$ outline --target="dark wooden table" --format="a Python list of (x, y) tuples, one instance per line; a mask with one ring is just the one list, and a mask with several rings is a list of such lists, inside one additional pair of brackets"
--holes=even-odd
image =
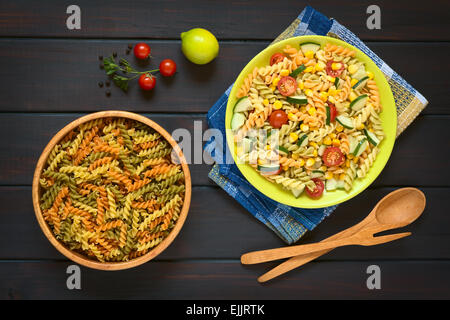
[[(131, 270), (115, 272), (101, 272), (81, 267), (81, 290), (68, 290), (66, 269), (71, 263), (55, 250), (41, 232), (34, 215), (31, 197), (31, 182), (35, 164), (43, 148), (54, 134), (71, 120), (90, 112), (111, 109), (126, 110), (146, 114), (171, 132), (178, 127), (193, 130), (194, 121), (201, 121), (206, 129), (205, 113), (235, 78), (244, 65), (291, 23), (308, 3), (304, 1), (146, 1), (77, 1), (82, 13), (81, 30), (68, 30), (65, 23), (68, 3), (55, 0), (33, 1), (0, 1), (0, 204), (0, 299), (136, 298), (161, 299), (301, 299), (324, 298), (450, 298), (450, 215), (447, 208), (450, 186), (449, 164), (450, 112), (448, 105), (450, 38), (450, 7), (448, 1), (375, 1), (381, 7), (381, 30), (368, 30), (366, 9), (373, 1), (315, 1), (310, 4), (327, 16), (333, 17), (356, 33), (383, 59), (427, 98), (431, 103), (397, 141), (392, 155), (384, 171), (368, 190), (342, 205), (326, 220), (302, 239), (301, 243), (318, 241), (360, 221), (382, 196), (399, 187), (414, 186), (424, 191), (428, 201), (423, 217), (407, 229), (414, 233), (411, 237), (380, 246), (341, 248), (303, 267), (264, 285), (258, 284), (255, 278), (276, 264), (241, 266), (239, 256), (246, 251), (285, 245), (281, 240), (208, 179), (209, 164), (190, 165), (193, 181), (192, 205), (185, 225), (172, 245), (155, 260)], [(167, 56), (178, 63), (178, 74), (171, 80), (158, 79), (157, 87), (151, 94), (143, 94), (134, 83), (127, 94), (112, 86), (110, 98), (96, 84), (107, 79), (99, 66), (98, 55), (108, 55), (115, 51), (124, 57), (127, 44), (143, 40), (153, 47), (151, 67)], [(179, 33), (197, 26), (211, 30), (220, 40), (220, 52), (216, 61), (204, 66), (196, 66), (186, 60), (180, 50)], [(381, 270), (381, 290), (368, 290), (366, 268), (377, 264)]]

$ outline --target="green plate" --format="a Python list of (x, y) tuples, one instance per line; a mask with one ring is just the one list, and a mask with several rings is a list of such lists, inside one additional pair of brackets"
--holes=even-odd
[(367, 188), (377, 177), (381, 172), (386, 164), (391, 154), (395, 142), (397, 123), (397, 114), (394, 99), (390, 88), (386, 79), (381, 71), (370, 58), (358, 49), (340, 40), (334, 38), (322, 36), (301, 36), (287, 39), (279, 42), (266, 48), (257, 55), (247, 64), (238, 77), (231, 91), (227, 106), (225, 122), (227, 142), (230, 150), (236, 150), (231, 127), (231, 121), (233, 113), (233, 108), (237, 100), (236, 95), (237, 91), (243, 83), (246, 76), (256, 67), (261, 67), (269, 65), (270, 58), (274, 53), (279, 52), (288, 44), (299, 49), (299, 44), (305, 42), (314, 42), (319, 43), (323, 46), (327, 42), (349, 48), (356, 52), (356, 58), (365, 63), (366, 70), (373, 73), (380, 92), (380, 99), (383, 109), (380, 116), (385, 134), (385, 139), (380, 143), (379, 147), (380, 151), (373, 165), (367, 175), (362, 179), (356, 179), (353, 184), (353, 188), (348, 192), (340, 190), (324, 193), (320, 199), (311, 199), (304, 193), (296, 199), (291, 192), (274, 183), (270, 182), (263, 177), (253, 168), (248, 164), (244, 164), (236, 162), (236, 152), (234, 151), (232, 155), (239, 169), (246, 179), (258, 190), (270, 198), (278, 202), (291, 206), (302, 208), (323, 208), (341, 203), (352, 198)]

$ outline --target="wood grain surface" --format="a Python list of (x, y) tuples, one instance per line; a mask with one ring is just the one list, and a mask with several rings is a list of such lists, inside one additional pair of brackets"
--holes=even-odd
[[(262, 1), (155, 0), (151, 1), (76, 1), (82, 11), (82, 30), (68, 31), (65, 25), (67, 3), (55, 0), (4, 0), (0, 5), (0, 204), (0, 299), (110, 299), (343, 299), (450, 299), (450, 234), (447, 204), (450, 187), (450, 175), (448, 171), (450, 114), (448, 105), (450, 38), (450, 2), (442, 0), (422, 1), (316, 1), (312, 3), (292, 0)], [(40, 153), (54, 134), (71, 121), (85, 114), (110, 109), (137, 112), (155, 121), (170, 133), (180, 127), (192, 132), (196, 124), (207, 130), (206, 112), (232, 83), (246, 63), (290, 24), (307, 4), (349, 28), (388, 64), (429, 100), (429, 106), (397, 140), (391, 157), (385, 169), (368, 190), (338, 207), (330, 217), (303, 237), (299, 243), (317, 242), (360, 221), (383, 196), (399, 187), (412, 186), (422, 189), (428, 200), (423, 217), (410, 226), (398, 232), (411, 231), (413, 236), (380, 246), (340, 248), (301, 268), (263, 285), (257, 283), (256, 278), (276, 265), (272, 263), (243, 267), (238, 259), (243, 252), (279, 247), (285, 243), (207, 177), (211, 165), (204, 163), (190, 165), (193, 189), (190, 211), (184, 226), (172, 244), (154, 260), (131, 270), (103, 272), (82, 267), (82, 290), (68, 290), (66, 268), (72, 263), (51, 246), (41, 231), (34, 215), (31, 194), (32, 175)], [(168, 79), (158, 77), (155, 90), (144, 94), (134, 82), (127, 94), (114, 86), (99, 88), (98, 83), (107, 79), (100, 65), (99, 55), (108, 56), (114, 52), (142, 70), (154, 68), (162, 58), (173, 58), (179, 67), (175, 77)], [(179, 34), (197, 25), (209, 29), (217, 36), (220, 44), (219, 56), (210, 65), (194, 66), (181, 54)], [(152, 47), (152, 59), (145, 65), (125, 53), (128, 44), (145, 41)], [(367, 290), (367, 266), (380, 265), (382, 276), (382, 290)], [(367, 7), (376, 3), (381, 9), (381, 30), (370, 30), (366, 27)]]

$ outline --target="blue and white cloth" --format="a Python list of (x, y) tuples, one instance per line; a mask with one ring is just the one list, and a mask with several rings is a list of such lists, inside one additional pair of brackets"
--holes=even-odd
[[(228, 148), (226, 144), (213, 138), (205, 144), (205, 149), (216, 162), (209, 174), (209, 177), (235, 199), (254, 216), (271, 229), (288, 244), (296, 243), (308, 230), (313, 229), (335, 210), (336, 206), (318, 209), (304, 209), (287, 206), (270, 199), (254, 188), (245, 178), (234, 163), (226, 163), (225, 159), (230, 157)], [(355, 35), (335, 20), (330, 19), (314, 9), (307, 6), (294, 21), (274, 42), (301, 35), (326, 35), (338, 38), (358, 48), (372, 59), (385, 75), (392, 90), (396, 104), (398, 117), (398, 124), (397, 135), (401, 133), (427, 105), (427, 100), (401, 77), (396, 73), (374, 53)], [(225, 115), (228, 98), (232, 87), (231, 85), (207, 113), (208, 127), (220, 130), (225, 138)]]

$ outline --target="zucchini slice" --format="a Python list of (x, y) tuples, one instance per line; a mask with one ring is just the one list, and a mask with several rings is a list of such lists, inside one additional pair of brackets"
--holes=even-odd
[(340, 190), (345, 190), (345, 184), (344, 180), (338, 180), (337, 183), (336, 188)]
[(313, 42), (305, 42), (300, 44), (300, 47), (303, 53), (304, 54), (309, 51), (315, 52), (314, 53), (320, 49), (320, 44)]
[(334, 85), (336, 89), (339, 89), (341, 85), (343, 82), (339, 77), (335, 77)]
[(235, 131), (242, 127), (244, 124), (246, 120), (246, 118), (244, 114), (237, 112), (238, 113), (234, 113), (234, 114), (231, 121), (231, 128), (234, 132)]
[(336, 121), (340, 124), (345, 128), (349, 129), (353, 129), (354, 127), (354, 125), (352, 119), (346, 116), (342, 115), (336, 117)]
[(363, 108), (366, 104), (368, 99), (368, 95), (367, 94), (363, 94), (354, 99), (350, 104), (350, 108), (355, 111), (357, 111)]
[(366, 76), (367, 76), (366, 71), (364, 65), (361, 65), (357, 71), (352, 75), (352, 78), (359, 80), (360, 80)]
[(302, 95), (298, 95), (294, 96), (290, 96), (286, 97), (286, 99), (289, 103), (296, 104), (307, 104), (308, 102), (306, 96)]
[(319, 170), (313, 170), (311, 173), (311, 178), (318, 178), (323, 177), (325, 173), (323, 171)]
[(250, 152), (253, 148), (254, 145), (254, 141), (252, 139), (245, 137), (247, 138), (243, 138), (242, 143), (243, 152), (246, 153)]
[(355, 90), (359, 90), (364, 88), (367, 83), (367, 82), (369, 78), (370, 77), (366, 76), (364, 77), (357, 82), (352, 88)]
[(322, 156), (324, 152), (327, 147), (327, 145), (324, 145), (324, 144), (320, 146), (318, 150), (318, 155), (321, 156)]
[(286, 148), (282, 146), (278, 146), (278, 153), (286, 156), (287, 154), (288, 156), (289, 152)]
[(330, 125), (331, 115), (331, 110), (329, 106), (327, 104), (326, 109), (326, 125)]
[(280, 168), (280, 166), (278, 165), (258, 165), (257, 168), (261, 175), (265, 175), (265, 176), (277, 174), (279, 172)]
[(365, 138), (359, 142), (354, 151), (353, 154), (355, 157), (359, 157), (364, 151), (367, 147), (368, 145), (368, 140)]
[(336, 189), (337, 187), (337, 180), (333, 178), (328, 180), (327, 179), (325, 186), (326, 190), (328, 191), (332, 191)]
[(305, 186), (304, 185), (299, 189), (291, 189), (291, 191), (296, 198), (297, 198), (301, 195), (304, 190)]
[(251, 103), (249, 98), (246, 96), (242, 97), (236, 102), (236, 103), (234, 107), (234, 112), (242, 112), (249, 111), (253, 109), (253, 107)]
[(368, 140), (373, 146), (377, 146), (380, 142), (380, 141), (376, 136), (375, 134), (371, 132), (366, 129), (364, 129), (364, 132)]
[(295, 78), (302, 72), (306, 69), (306, 66), (303, 64), (291, 72), (290, 76), (294, 78)]
[(306, 146), (308, 144), (309, 140), (308, 135), (306, 134), (302, 135), (297, 141), (297, 146), (302, 147)]

